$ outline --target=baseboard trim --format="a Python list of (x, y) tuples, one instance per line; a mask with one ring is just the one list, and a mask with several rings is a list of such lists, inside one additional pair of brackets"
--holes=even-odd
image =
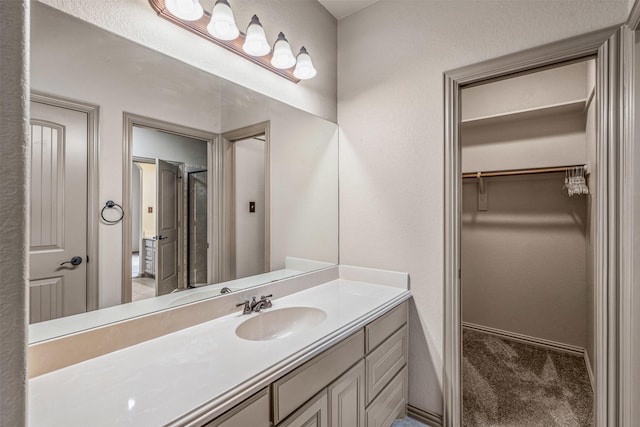
[(409, 404), (407, 407), (407, 415), (412, 418), (418, 421), (426, 424), (430, 427), (443, 427), (443, 416), (436, 413), (418, 408)]
[(587, 371), (591, 386), (593, 392), (595, 393), (595, 379), (588, 354), (588, 353), (585, 349), (584, 354), (584, 359)]
[(580, 356), (584, 356), (586, 353), (584, 349), (580, 347), (539, 338), (493, 328), (466, 322), (462, 322), (462, 327), (468, 329), (486, 333), (508, 339), (524, 343), (538, 346), (568, 353)]

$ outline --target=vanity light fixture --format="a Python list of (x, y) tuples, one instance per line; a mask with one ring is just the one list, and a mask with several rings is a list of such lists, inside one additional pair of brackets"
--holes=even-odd
[(271, 50), (269, 44), (266, 39), (266, 35), (257, 15), (253, 15), (247, 29), (244, 43), (242, 47), (244, 52), (252, 56), (266, 56)]
[(204, 14), (203, 8), (198, 0), (166, 0), (166, 6), (169, 11), (178, 18), (187, 21), (196, 21), (200, 19)]
[(296, 63), (296, 59), (293, 55), (291, 48), (287, 40), (282, 32), (280, 32), (277, 40), (274, 44), (272, 57), (271, 60), (271, 65), (279, 69), (287, 69), (293, 67)]
[(296, 66), (293, 72), (294, 76), (300, 80), (304, 80), (313, 78), (317, 73), (317, 72), (305, 47), (303, 46), (297, 56), (296, 61)]
[(228, 0), (216, 0), (210, 13), (203, 10), (199, 0), (147, 0), (160, 17), (216, 44), (270, 71), (295, 83), (301, 80), (313, 78), (317, 72), (306, 49), (302, 47), (298, 55), (294, 57), (291, 47), (284, 34), (280, 33), (271, 50), (271, 46), (267, 40), (264, 30), (257, 16), (253, 15), (245, 33), (239, 31), (235, 21), (234, 15)]
[(238, 37), (240, 33), (235, 21), (233, 13), (227, 0), (216, 0), (211, 15), (211, 19), (207, 27), (207, 31), (214, 37), (220, 40), (234, 40)]

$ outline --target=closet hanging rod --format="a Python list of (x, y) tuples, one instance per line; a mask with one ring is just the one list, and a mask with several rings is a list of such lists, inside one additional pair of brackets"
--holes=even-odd
[[(588, 174), (587, 165), (581, 164), (579, 165), (574, 165), (554, 167), (544, 168), (535, 168), (511, 170), (489, 171), (480, 173), (482, 177), (512, 176), (522, 175), (537, 174), (548, 173), (565, 172), (574, 168), (581, 167), (585, 168), (585, 173)], [(463, 173), (462, 178), (478, 178), (478, 172), (473, 172), (471, 173)]]

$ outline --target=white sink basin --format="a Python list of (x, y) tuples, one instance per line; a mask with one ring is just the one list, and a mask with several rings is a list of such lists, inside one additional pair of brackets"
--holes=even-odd
[(259, 341), (278, 339), (285, 338), (312, 328), (323, 322), (327, 316), (326, 312), (320, 309), (311, 307), (291, 307), (273, 310), (269, 309), (253, 316), (240, 324), (235, 331), (237, 336), (246, 340)]

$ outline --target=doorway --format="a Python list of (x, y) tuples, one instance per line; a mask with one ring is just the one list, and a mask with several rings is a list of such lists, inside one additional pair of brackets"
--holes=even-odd
[(537, 70), (492, 82), (463, 87), (461, 91), (461, 148), (462, 178), (461, 247), (463, 424), (469, 427), (497, 425), (593, 426), (593, 369), (595, 333), (594, 320), (593, 252), (590, 243), (593, 239), (593, 194), (589, 170), (598, 170), (595, 155), (595, 60), (587, 59)]
[(618, 213), (615, 196), (618, 190), (618, 151), (613, 143), (619, 130), (618, 110), (620, 91), (618, 76), (618, 52), (621, 33), (616, 29), (606, 29), (600, 31), (451, 71), (445, 72), (445, 165), (444, 292), (445, 296), (444, 367), (444, 421), (446, 426), (457, 427), (462, 426), (462, 314), (461, 277), (465, 276), (461, 268), (461, 211), (462, 183), (460, 125), (461, 121), (460, 92), (464, 87), (591, 56), (596, 58), (596, 161), (599, 170), (592, 171), (595, 196), (594, 239), (592, 243), (594, 252), (595, 338), (595, 426), (617, 425), (617, 299), (617, 233)]
[[(128, 201), (123, 230), (123, 281), (122, 298), (124, 303), (167, 294), (190, 286), (193, 274), (190, 267), (197, 259), (199, 280), (208, 283), (215, 279), (218, 267), (213, 254), (220, 240), (219, 236), (212, 235), (214, 218), (211, 207), (220, 202), (213, 191), (213, 179), (217, 178), (215, 162), (217, 135), (169, 123), (125, 113), (125, 144), (127, 148), (125, 175), (125, 195), (124, 200)], [(197, 229), (190, 215), (196, 213), (190, 202), (195, 199), (193, 190), (199, 193), (197, 214), (198, 220)], [(193, 187), (194, 179), (189, 177), (199, 175), (200, 186)], [(200, 242), (195, 247), (191, 242)]]

